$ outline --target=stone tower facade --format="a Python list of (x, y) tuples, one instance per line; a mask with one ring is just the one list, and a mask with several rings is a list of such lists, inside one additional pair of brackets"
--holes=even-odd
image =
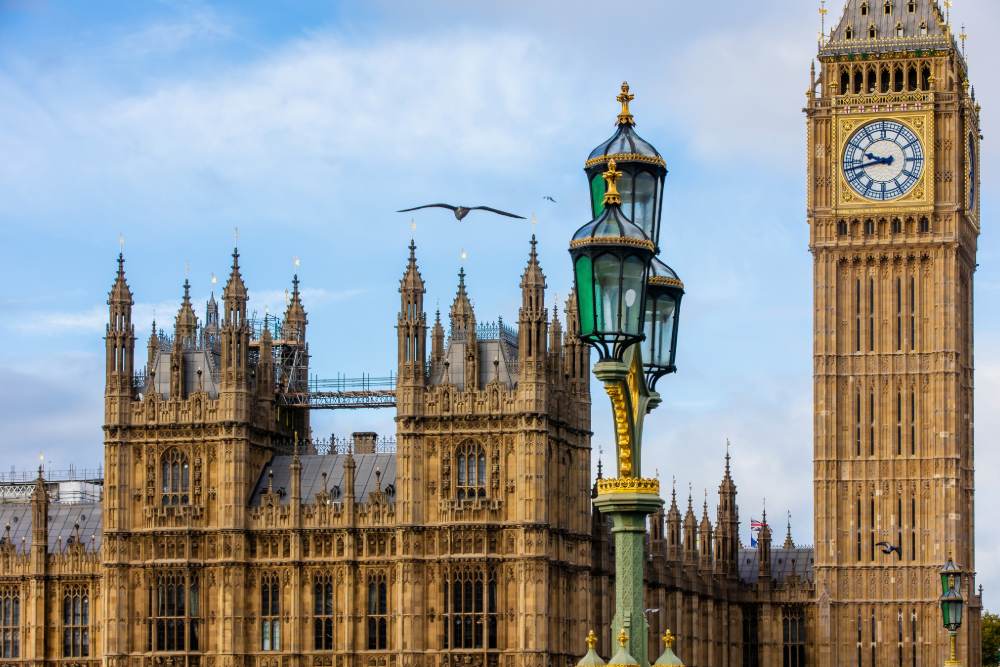
[[(950, 555), (968, 571), (974, 572), (973, 479), (973, 279), (979, 230), (979, 109), (968, 81), (967, 64), (940, 7), (932, 0), (848, 0), (843, 16), (819, 51), (820, 68), (807, 91), (808, 213), (814, 268), (814, 334), (815, 582), (818, 606), (816, 665), (939, 664), (946, 658), (947, 635), (941, 628), (937, 572)], [(973, 666), (979, 664), (979, 597), (974, 594), (974, 575), (964, 593), (968, 608), (959, 648)]]

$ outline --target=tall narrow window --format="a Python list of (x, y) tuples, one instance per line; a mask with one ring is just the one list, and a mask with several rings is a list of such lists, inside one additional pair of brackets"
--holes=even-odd
[(275, 574), (269, 574), (262, 577), (261, 586), (261, 651), (281, 651), (281, 629), (280, 606), (281, 608), (279, 577)]
[(901, 457), (903, 446), (903, 400), (901, 391), (897, 391), (896, 402), (896, 455)]
[(902, 351), (903, 326), (902, 284), (902, 279), (897, 277), (895, 282), (896, 312), (896, 347), (897, 351)]
[(911, 497), (910, 526), (910, 560), (915, 562), (917, 554), (917, 525), (916, 502), (915, 497)]
[(855, 285), (855, 351), (860, 353), (861, 349), (861, 280), (856, 278)]
[(0, 587), (0, 658), (20, 658), (20, 600), (18, 587), (13, 586)]
[(334, 592), (332, 575), (318, 575), (314, 581), (313, 590), (313, 622), (314, 650), (328, 651), (333, 649)]
[(873, 391), (869, 393), (869, 448), (869, 456), (874, 456), (876, 449), (876, 413), (875, 392)]
[(897, 498), (897, 513), (896, 517), (897, 533), (897, 539), (896, 544), (900, 550), (900, 559), (902, 558), (903, 542), (903, 523), (904, 519), (903, 512), (903, 502), (901, 496)]
[(871, 662), (871, 667), (877, 667), (877, 627), (876, 614), (873, 607), (870, 614), (870, 640)]
[(862, 519), (861, 500), (859, 496), (856, 500), (855, 530), (856, 544), (856, 560), (861, 563), (862, 557)]
[(916, 300), (915, 277), (911, 276), (909, 283), (909, 301), (910, 339), (910, 350), (915, 351), (916, 333), (916, 311), (917, 307)]
[(910, 621), (911, 625), (912, 662), (912, 667), (917, 667), (918, 659), (917, 614), (915, 609), (911, 611)]
[(384, 650), (388, 648), (387, 633), (388, 628), (387, 593), (386, 576), (384, 572), (369, 573), (367, 584), (367, 649), (372, 650)]
[(742, 608), (743, 628), (743, 658), (742, 665), (745, 667), (760, 667), (759, 642), (760, 641), (758, 608), (755, 604)]
[(870, 512), (869, 517), (870, 521), (869, 530), (869, 560), (873, 562), (875, 561), (876, 523), (876, 518), (875, 499), (873, 495), (870, 499)]
[(861, 394), (859, 390), (855, 394), (854, 408), (855, 434), (855, 457), (861, 457), (862, 441), (862, 411)]
[(200, 621), (200, 606), (198, 574), (179, 571), (169, 571), (157, 575), (154, 588), (150, 591), (151, 650), (155, 652), (199, 651)]
[(805, 667), (805, 633), (804, 614), (801, 607), (789, 606), (782, 609), (783, 639), (783, 667)]
[(176, 449), (170, 449), (163, 456), (161, 460), (161, 480), (162, 494), (161, 501), (163, 505), (186, 505), (189, 501), (190, 471), (187, 457)]
[(486, 498), (486, 458), (484, 448), (479, 444), (472, 442), (466, 442), (459, 447), (456, 458), (457, 479), (456, 492), (459, 500), (482, 498)]
[(868, 303), (868, 348), (870, 352), (875, 350), (875, 287), (873, 278), (869, 278)]
[(898, 660), (898, 667), (904, 667), (904, 641), (903, 618), (903, 614), (902, 609), (897, 609), (897, 638)]
[(453, 571), (445, 578), (443, 601), (445, 627), (444, 648), (463, 649), (497, 649), (497, 586), (493, 569), (478, 567)]
[(863, 634), (862, 629), (863, 627), (861, 610), (859, 608), (857, 615), (857, 666), (862, 667), (863, 663), (863, 655), (862, 651), (863, 643)]
[(910, 394), (909, 417), (910, 443), (910, 453), (912, 457), (916, 455), (917, 436), (916, 421), (916, 394), (915, 390), (911, 390)]
[(87, 588), (73, 585), (64, 589), (62, 608), (63, 614), (63, 657), (89, 657), (89, 593)]

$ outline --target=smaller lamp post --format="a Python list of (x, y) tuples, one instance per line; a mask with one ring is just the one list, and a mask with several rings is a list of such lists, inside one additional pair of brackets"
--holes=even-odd
[(964, 602), (961, 593), (963, 573), (950, 557), (940, 573), (942, 589), (940, 602), (944, 627), (949, 631), (950, 641), (950, 657), (945, 663), (945, 667), (958, 667), (962, 664), (958, 661), (956, 653), (957, 632), (961, 625)]
[(684, 291), (683, 283), (674, 271), (657, 257), (653, 257), (651, 265), (646, 297), (645, 334), (642, 353), (647, 386), (650, 392), (654, 392), (657, 381), (665, 375), (676, 372), (675, 363), (680, 304)]

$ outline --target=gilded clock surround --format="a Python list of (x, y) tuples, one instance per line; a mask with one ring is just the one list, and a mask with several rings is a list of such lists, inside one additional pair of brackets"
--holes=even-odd
[(868, 199), (856, 192), (847, 181), (842, 165), (842, 159), (831, 161), (831, 175), (838, 186), (838, 200), (842, 210), (879, 210), (880, 214), (884, 213), (883, 209), (898, 209), (916, 207), (929, 211), (933, 209), (934, 194), (933, 177), (935, 166), (935, 154), (934, 141), (928, 141), (928, 137), (934, 137), (934, 118), (932, 113), (926, 112), (902, 113), (897, 112), (881, 113), (869, 113), (848, 114), (838, 119), (835, 125), (836, 131), (833, 144), (837, 147), (837, 155), (842, 157), (851, 138), (858, 129), (874, 121), (881, 120), (890, 120), (899, 122), (912, 131), (921, 142), (924, 152), (924, 167), (919, 179), (909, 192), (895, 199), (881, 201)]

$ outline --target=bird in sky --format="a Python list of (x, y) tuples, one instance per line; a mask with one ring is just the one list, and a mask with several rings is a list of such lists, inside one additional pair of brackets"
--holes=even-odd
[(552, 196), (546, 195), (547, 196), (543, 196), (543, 199), (548, 201), (552, 203), (557, 203), (557, 202)]
[(901, 550), (899, 546), (892, 545), (885, 541), (876, 543), (876, 546), (880, 548), (881, 552), (886, 555), (892, 554), (894, 551), (897, 555), (897, 559), (902, 559)]
[(478, 206), (472, 207), (458, 206), (442, 203), (435, 203), (400, 210), (396, 212), (407, 212), (429, 208), (444, 208), (452, 211), (458, 221), (462, 221), (471, 211), (481, 210), (490, 212), (504, 216), (519, 219), (527, 219), (521, 216), (494, 208), (486, 206)]

